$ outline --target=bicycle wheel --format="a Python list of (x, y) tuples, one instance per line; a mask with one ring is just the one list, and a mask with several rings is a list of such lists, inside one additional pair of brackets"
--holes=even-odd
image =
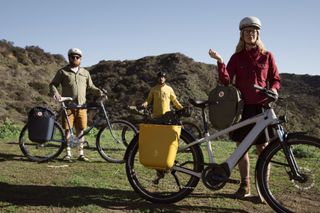
[(137, 133), (137, 129), (130, 123), (126, 121), (122, 120), (110, 121), (111, 128), (107, 125), (100, 129), (97, 136), (96, 141), (96, 147), (98, 151), (102, 158), (109, 162), (116, 163), (124, 163), (124, 155), (127, 147), (130, 142)]
[(32, 161), (41, 162), (43, 162), (51, 160), (59, 156), (65, 147), (66, 143), (64, 132), (63, 130), (57, 122), (54, 123), (54, 127), (53, 134), (51, 140), (43, 143), (34, 142), (30, 140), (29, 141), (28, 130), (28, 124), (26, 124), (23, 128), (20, 133), (19, 140), (19, 146), (22, 152), (26, 157)]
[(201, 129), (195, 124), (190, 122), (184, 121), (182, 123), (183, 130), (184, 129), (187, 131), (193, 136), (197, 139), (198, 139), (202, 138), (202, 134)]
[(319, 212), (320, 206), (320, 167), (320, 140), (312, 137), (301, 135), (289, 137), (287, 144), (292, 152), (303, 180), (296, 180), (290, 177), (292, 173), (282, 149), (280, 142), (277, 141), (267, 146), (259, 158), (256, 169), (256, 181), (258, 189), (268, 204), (277, 212)]
[[(190, 194), (198, 184), (200, 177), (193, 176), (176, 170), (161, 171), (144, 167), (139, 161), (138, 138), (138, 134), (133, 140), (129, 146), (125, 157), (126, 161), (126, 171), (127, 177), (132, 187), (142, 198), (155, 203), (172, 203), (181, 200)], [(183, 151), (178, 151), (175, 161), (175, 166), (192, 172), (199, 173), (203, 170), (203, 156), (199, 146), (195, 145)], [(179, 142), (179, 149), (180, 149), (195, 140), (190, 134), (183, 130), (182, 130)]]

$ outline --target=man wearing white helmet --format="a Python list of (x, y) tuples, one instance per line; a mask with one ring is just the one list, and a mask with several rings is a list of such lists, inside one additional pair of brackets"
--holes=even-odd
[[(57, 101), (62, 97), (73, 97), (73, 104), (82, 105), (86, 103), (86, 93), (89, 89), (93, 94), (98, 95), (103, 94), (93, 83), (89, 72), (85, 68), (80, 67), (82, 55), (82, 51), (77, 48), (71, 48), (68, 52), (68, 56), (69, 64), (66, 66), (58, 70), (55, 76), (49, 85), (51, 94)], [(71, 127), (75, 126), (77, 136), (80, 135), (87, 126), (87, 109), (73, 109), (67, 111)], [(89, 161), (84, 155), (83, 146), (84, 137), (82, 137), (80, 142), (79, 151), (79, 155), (78, 160)], [(70, 137), (70, 133), (68, 125), (65, 118), (64, 120), (63, 118), (62, 123), (66, 133), (67, 141)], [(67, 150), (67, 154), (63, 159), (67, 161), (71, 161), (71, 149), (68, 142)], [(62, 89), (62, 93), (61, 96), (57, 88), (60, 84)]]
[[(253, 88), (254, 84), (264, 87), (268, 87), (277, 94), (277, 92), (280, 88), (280, 76), (273, 56), (270, 52), (266, 50), (260, 38), (261, 21), (256, 17), (250, 16), (242, 19), (239, 25), (240, 35), (240, 39), (236, 47), (236, 52), (232, 55), (226, 67), (221, 56), (215, 51), (210, 48), (209, 53), (210, 57), (217, 60), (219, 76), (221, 82), (226, 85), (233, 83), (233, 79), (235, 78), (235, 86), (241, 91), (244, 102), (244, 107), (242, 116), (242, 120), (245, 120), (262, 112), (267, 105), (266, 98)], [(250, 165), (248, 153), (246, 153), (238, 163), (241, 179), (241, 186), (235, 194), (239, 199), (250, 195), (250, 175), (249, 171)], [(244, 138), (254, 125), (244, 127), (233, 132), (232, 139), (237, 142), (238, 145)], [(257, 154), (260, 154), (261, 152), (267, 144), (267, 137), (264, 133), (256, 139), (256, 146)]]

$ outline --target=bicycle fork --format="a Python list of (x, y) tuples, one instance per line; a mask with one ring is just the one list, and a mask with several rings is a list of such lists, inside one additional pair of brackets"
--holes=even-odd
[(276, 127), (277, 132), (279, 136), (280, 143), (284, 152), (286, 159), (290, 168), (290, 172), (287, 172), (291, 180), (293, 179), (299, 181), (299, 182), (304, 180), (303, 176), (301, 176), (298, 166), (293, 153), (289, 146), (288, 147), (287, 141), (289, 137), (287, 133), (285, 133), (282, 126), (278, 125)]

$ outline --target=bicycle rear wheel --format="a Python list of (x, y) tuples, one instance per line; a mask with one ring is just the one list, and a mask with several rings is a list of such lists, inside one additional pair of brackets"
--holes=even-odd
[(28, 129), (28, 124), (26, 124), (23, 128), (20, 133), (19, 140), (19, 146), (22, 152), (29, 160), (39, 162), (43, 162), (51, 160), (59, 156), (65, 147), (66, 143), (64, 132), (63, 130), (57, 122), (55, 122), (54, 125), (53, 134), (51, 140), (43, 143), (35, 142), (29, 140)]
[[(198, 184), (200, 178), (198, 177), (175, 170), (161, 171), (144, 167), (139, 161), (138, 134), (128, 147), (126, 155), (126, 171), (127, 177), (133, 189), (143, 198), (149, 201), (157, 203), (172, 203), (181, 200), (190, 194)], [(195, 145), (182, 151), (178, 152), (175, 161), (175, 166), (195, 173), (200, 173), (203, 169), (203, 156), (199, 146)], [(179, 149), (194, 141), (194, 138), (188, 133), (182, 130), (179, 142)]]
[(302, 180), (296, 180), (290, 177), (292, 173), (282, 149), (280, 142), (277, 141), (267, 146), (259, 158), (256, 169), (256, 181), (259, 190), (266, 201), (276, 212), (319, 212), (320, 206), (320, 154), (320, 140), (312, 137), (301, 135), (297, 135), (295, 136), (289, 137), (287, 143), (297, 163), (298, 169), (302, 177)]
[(98, 151), (102, 158), (109, 162), (116, 163), (124, 163), (124, 155), (127, 147), (133, 138), (137, 133), (137, 129), (129, 122), (122, 120), (116, 120), (110, 122), (111, 128), (107, 125), (100, 129), (97, 136), (96, 141), (96, 147)]

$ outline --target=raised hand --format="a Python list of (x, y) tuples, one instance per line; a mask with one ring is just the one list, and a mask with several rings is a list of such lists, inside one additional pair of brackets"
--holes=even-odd
[(217, 60), (218, 62), (223, 63), (223, 60), (220, 54), (219, 54), (215, 51), (211, 49), (209, 49), (209, 56), (212, 58)]

